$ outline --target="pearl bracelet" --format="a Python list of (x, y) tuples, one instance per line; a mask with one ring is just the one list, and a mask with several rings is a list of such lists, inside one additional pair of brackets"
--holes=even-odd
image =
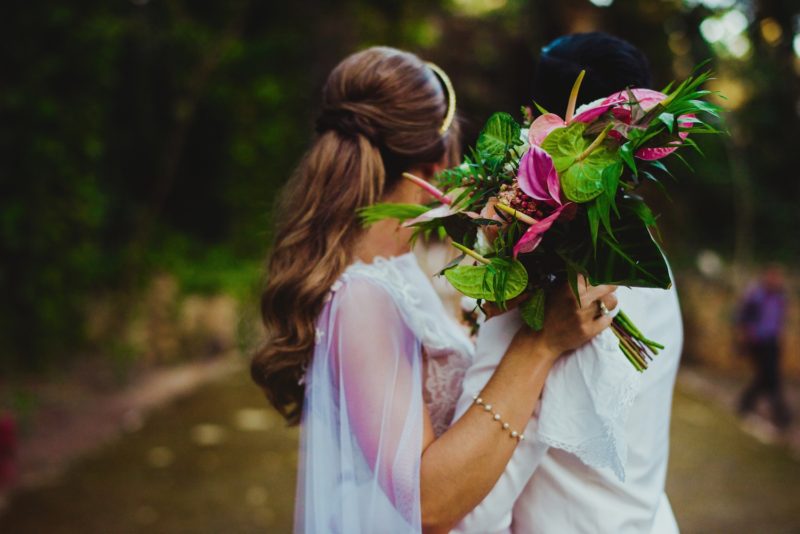
[(483, 399), (477, 394), (473, 396), (474, 403), (479, 406), (483, 407), (484, 411), (489, 412), (492, 416), (494, 421), (497, 421), (501, 426), (504, 431), (509, 431), (509, 435), (512, 439), (516, 439), (519, 443), (526, 438), (523, 434), (511, 429), (509, 423), (502, 420), (501, 415), (494, 410), (492, 405), (485, 403)]

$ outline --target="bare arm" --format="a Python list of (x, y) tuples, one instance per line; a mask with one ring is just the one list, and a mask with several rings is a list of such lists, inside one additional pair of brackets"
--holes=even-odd
[[(504, 470), (518, 444), (482, 406), (473, 405), (458, 421), (437, 440), (427, 417), (423, 435), (423, 452), (420, 472), (423, 528), (426, 533), (447, 532), (488, 494)], [(610, 317), (596, 318), (597, 308), (593, 301), (601, 298), (610, 309), (617, 303), (610, 287), (582, 288), (581, 299), (585, 306), (579, 307), (567, 288), (552, 297), (543, 332), (535, 333), (524, 327), (518, 331), (496, 371), (481, 393), (481, 397), (492, 406), (512, 428), (522, 432), (534, 410), (550, 368), (560, 355), (585, 343), (609, 325)]]

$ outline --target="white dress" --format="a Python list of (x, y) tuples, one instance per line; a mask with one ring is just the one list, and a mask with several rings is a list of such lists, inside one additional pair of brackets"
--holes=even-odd
[(447, 314), (428, 277), (420, 269), (412, 253), (397, 257), (350, 265), (335, 285), (317, 321), (317, 338), (312, 363), (305, 376), (306, 392), (302, 419), (295, 521), (295, 533), (420, 533), (420, 460), (422, 451), (423, 405), (427, 406), (437, 437), (449, 426), (460, 393), (463, 377), (472, 360), (474, 347), (464, 331)]

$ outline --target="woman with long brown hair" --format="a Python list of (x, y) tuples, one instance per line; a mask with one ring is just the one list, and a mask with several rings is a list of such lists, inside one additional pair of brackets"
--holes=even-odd
[(323, 89), (323, 105), (314, 142), (299, 165), (284, 194), (262, 299), (262, 313), (268, 340), (252, 361), (252, 376), (289, 423), (302, 423), (295, 532), (340, 533), (446, 532), (489, 493), (512, 454), (535, 407), (549, 369), (560, 355), (585, 343), (610, 324), (609, 316), (596, 317), (592, 301), (601, 300), (610, 309), (617, 303), (610, 287), (584, 288), (580, 306), (567, 288), (550, 298), (543, 332), (519, 329), (494, 374), (469, 411), (451, 425), (454, 406), (461, 392), (461, 380), (474, 350), (468, 338), (447, 315), (432, 286), (415, 261), (408, 244), (410, 230), (391, 220), (362, 228), (356, 211), (375, 202), (426, 202), (422, 190), (400, 177), (404, 171), (428, 178), (456, 161), (458, 139), (453, 88), (443, 71), (412, 54), (379, 46), (349, 56), (332, 71)]

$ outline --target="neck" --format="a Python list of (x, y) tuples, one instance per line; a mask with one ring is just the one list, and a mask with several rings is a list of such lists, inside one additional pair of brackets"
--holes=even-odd
[(401, 226), (396, 220), (384, 220), (376, 223), (369, 227), (361, 236), (356, 243), (354, 254), (356, 258), (366, 263), (370, 263), (377, 257), (387, 257), (398, 256), (411, 251), (409, 240), (411, 236), (411, 230)]
[[(411, 251), (410, 240), (414, 230), (404, 226), (394, 219), (386, 219), (373, 224), (360, 235), (355, 246), (354, 257), (369, 264), (377, 257), (389, 257), (402, 255)], [(431, 201), (431, 197), (419, 186), (406, 179), (401, 179), (381, 200), (381, 202), (398, 203), (411, 203), (420, 204)], [(420, 168), (413, 168), (408, 171), (418, 176), (426, 177), (430, 175), (430, 171)]]

